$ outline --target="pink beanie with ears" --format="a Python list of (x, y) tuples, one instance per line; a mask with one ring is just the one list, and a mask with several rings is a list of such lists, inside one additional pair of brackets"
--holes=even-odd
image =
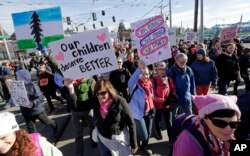
[(237, 98), (236, 96), (227, 96), (216, 94), (209, 94), (211, 95), (199, 96), (192, 96), (192, 100), (198, 109), (198, 116), (199, 114), (200, 118), (204, 118), (206, 114), (207, 115), (215, 111), (223, 109), (230, 109), (236, 111), (238, 118), (240, 117), (241, 113), (237, 105), (236, 106)]

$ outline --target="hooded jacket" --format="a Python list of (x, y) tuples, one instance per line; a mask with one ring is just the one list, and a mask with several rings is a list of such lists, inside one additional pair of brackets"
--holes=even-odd
[(40, 113), (45, 111), (43, 103), (44, 103), (44, 99), (42, 93), (37, 85), (35, 84), (31, 81), (31, 77), (30, 73), (26, 70), (22, 69), (24, 70), (19, 70), (16, 74), (17, 78), (19, 81), (23, 81), (26, 89), (29, 100), (29, 101), (33, 103), (33, 107), (31, 108), (24, 107), (20, 106), (21, 111), (24, 117), (25, 116), (31, 116), (35, 115), (40, 114)]

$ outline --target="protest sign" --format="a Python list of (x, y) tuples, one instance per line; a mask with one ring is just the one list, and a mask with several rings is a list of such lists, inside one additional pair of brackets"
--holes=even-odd
[(91, 31), (83, 32), (73, 36), (73, 37), (58, 41), (53, 42), (49, 44), (50, 49), (51, 47), (52, 54), (57, 62), (65, 78), (78, 79), (83, 77), (87, 77), (107, 72), (118, 69), (118, 66), (116, 58), (109, 33), (108, 28), (104, 28), (100, 29)]
[(234, 26), (230, 27), (224, 28), (221, 30), (221, 41), (231, 40), (237, 37), (238, 27), (239, 26)]
[(176, 40), (176, 28), (169, 28), (168, 31), (169, 36), (170, 40), (170, 45), (172, 46), (177, 45)]
[(15, 105), (25, 107), (31, 108), (30, 107), (29, 103), (30, 104), (26, 89), (23, 81), (8, 81), (6, 82), (8, 87), (9, 92), (11, 95), (12, 100)]
[(51, 8), (37, 10), (18, 13), (13, 13), (12, 16), (13, 21), (15, 29), (15, 33), (17, 40), (18, 46), (20, 50), (23, 49), (35, 48), (38, 47), (38, 44), (45, 46), (48, 46), (48, 43), (54, 41), (59, 40), (64, 38), (61, 10), (60, 7), (55, 7)]
[(132, 23), (131, 22), (132, 36), (131, 34), (133, 43), (132, 45), (135, 45), (138, 50), (139, 57), (143, 60), (146, 65), (152, 64), (160, 61), (165, 60), (171, 57), (171, 51), (169, 41), (168, 30), (165, 22), (163, 16), (159, 15), (160, 16), (157, 16), (146, 19)]
[(196, 33), (194, 32), (186, 32), (185, 41), (190, 41), (188, 42), (195, 41), (196, 35)]

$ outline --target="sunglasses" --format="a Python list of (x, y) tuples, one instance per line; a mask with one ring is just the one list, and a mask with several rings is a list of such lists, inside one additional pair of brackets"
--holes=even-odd
[(217, 119), (210, 119), (215, 126), (220, 128), (224, 128), (228, 126), (228, 125), (233, 129), (237, 127), (240, 123), (239, 119), (238, 121), (232, 121), (228, 122), (223, 120)]
[(118, 62), (116, 63), (121, 64), (123, 62)]
[(107, 91), (103, 91), (101, 92), (97, 92), (96, 95), (99, 96), (105, 96), (107, 93)]

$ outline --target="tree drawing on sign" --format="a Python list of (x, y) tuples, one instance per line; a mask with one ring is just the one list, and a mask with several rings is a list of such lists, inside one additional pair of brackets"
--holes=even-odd
[(31, 17), (32, 20), (31, 21), (29, 25), (31, 25), (30, 27), (32, 31), (31, 30), (31, 35), (34, 35), (34, 39), (38, 46), (41, 42), (43, 34), (42, 33), (43, 30), (41, 28), (41, 22), (40, 24), (41, 20), (39, 19), (39, 15), (34, 11), (34, 12)]

